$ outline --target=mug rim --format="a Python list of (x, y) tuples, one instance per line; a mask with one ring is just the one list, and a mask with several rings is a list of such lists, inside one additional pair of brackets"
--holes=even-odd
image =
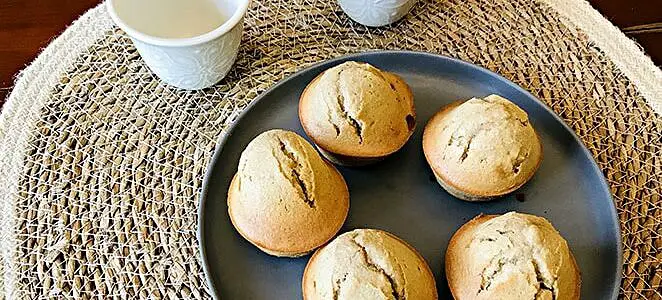
[(107, 10), (115, 24), (124, 31), (131, 37), (146, 43), (159, 46), (174, 47), (179, 47), (197, 45), (213, 40), (223, 35), (232, 29), (242, 20), (246, 13), (251, 0), (237, 0), (238, 6), (230, 18), (225, 22), (211, 31), (193, 37), (183, 38), (166, 38), (158, 37), (144, 33), (135, 29), (127, 24), (118, 16), (113, 4), (116, 0), (107, 0), (105, 3)]

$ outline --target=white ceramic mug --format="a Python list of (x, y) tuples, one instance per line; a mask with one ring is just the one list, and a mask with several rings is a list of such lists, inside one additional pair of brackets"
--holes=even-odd
[(213, 85), (226, 76), (235, 61), (243, 31), (243, 20), (251, 0), (227, 0), (225, 3), (229, 9), (229, 19), (214, 30), (198, 36), (187, 38), (162, 38), (149, 35), (136, 30), (128, 25), (118, 15), (113, 4), (114, 0), (108, 0), (105, 5), (111, 17), (118, 27), (128, 34), (147, 66), (163, 81), (179, 88), (193, 90), (202, 89)]
[(376, 27), (387, 25), (397, 21), (403, 17), (413, 6), (417, 0), (337, 0), (342, 10), (353, 20), (365, 26)]

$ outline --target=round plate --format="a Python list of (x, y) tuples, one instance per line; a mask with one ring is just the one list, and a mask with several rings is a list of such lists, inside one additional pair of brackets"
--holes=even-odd
[[(199, 211), (199, 238), (203, 265), (212, 294), (223, 299), (301, 299), (301, 275), (310, 256), (294, 259), (272, 257), (262, 252), (243, 239), (232, 226), (227, 211), (226, 195), (230, 181), (236, 170), (241, 152), (250, 141), (261, 132), (275, 128), (289, 129), (308, 139), (301, 127), (297, 113), (299, 96), (307, 84), (318, 74), (328, 68), (348, 60), (367, 62), (381, 69), (396, 73), (405, 79), (413, 91), (417, 115), (417, 128), (410, 140), (402, 149), (382, 162), (363, 168), (338, 168), (345, 178), (350, 190), (350, 211), (342, 232), (357, 228), (376, 228), (388, 231), (407, 241), (423, 255), (434, 272), (440, 299), (451, 298), (444, 274), (444, 255), (449, 239), (462, 224), (479, 214), (501, 214), (512, 210), (547, 217), (567, 240), (581, 271), (583, 299), (615, 299), (618, 293), (622, 263), (620, 234), (616, 210), (607, 184), (591, 155), (572, 131), (548, 107), (517, 85), (494, 73), (466, 62), (428, 53), (382, 51), (351, 55), (327, 61), (301, 71), (277, 84), (250, 105), (219, 143), (206, 175)], [(473, 203), (459, 200), (448, 194), (436, 183), (423, 155), (421, 142), (423, 127), (430, 117), (443, 106), (453, 101), (490, 95), (499, 94), (513, 101), (526, 111), (542, 140), (544, 151), (543, 162), (532, 180), (513, 194), (491, 202)]]

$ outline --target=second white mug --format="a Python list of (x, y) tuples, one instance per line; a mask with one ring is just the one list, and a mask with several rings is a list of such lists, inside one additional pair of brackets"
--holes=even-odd
[(337, 0), (342, 9), (350, 18), (359, 23), (366, 26), (375, 27), (384, 26), (395, 22), (402, 18), (413, 6), (417, 0)]

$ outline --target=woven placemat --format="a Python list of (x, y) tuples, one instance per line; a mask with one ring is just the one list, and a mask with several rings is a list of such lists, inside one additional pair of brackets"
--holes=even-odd
[[(659, 107), (662, 74), (641, 54), (604, 45), (607, 41), (618, 42), (625, 39), (620, 33), (610, 40), (590, 39), (595, 28), (586, 29), (571, 16), (582, 10), (563, 11), (563, 2), (589, 10), (584, 2), (567, 0), (536, 2), (525, 0), (421, 0), (404, 20), (384, 28), (366, 28), (348, 19), (334, 1), (316, 0), (276, 1), (254, 1), (245, 20), (245, 32), (237, 62), (228, 77), (214, 87), (201, 91), (182, 91), (161, 83), (147, 68), (126, 36), (114, 27), (102, 7), (91, 10), (52, 43), (20, 77), (0, 116), (0, 241), (3, 296), (9, 299), (62, 298), (208, 298), (209, 294), (200, 263), (196, 237), (196, 213), (202, 178), (218, 139), (249, 102), (275, 82), (311, 64), (340, 55), (372, 49), (410, 49), (444, 54), (484, 66), (519, 84), (550, 106), (573, 128), (593, 154), (609, 182), (616, 201), (624, 243), (624, 264), (621, 298), (661, 299), (662, 223), (662, 120), (652, 107)], [(592, 9), (587, 16), (609, 24)], [(633, 58), (616, 57), (616, 49)], [(630, 66), (629, 61), (644, 61), (637, 67)]]

